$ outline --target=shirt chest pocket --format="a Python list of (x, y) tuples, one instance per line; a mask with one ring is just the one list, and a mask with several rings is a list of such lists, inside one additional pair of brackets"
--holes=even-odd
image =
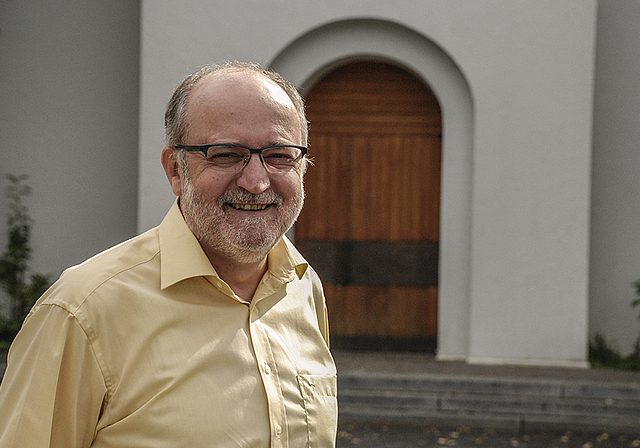
[(335, 443), (337, 428), (337, 377), (334, 375), (330, 376), (324, 375), (303, 375), (301, 374), (297, 376), (300, 391), (304, 402), (307, 424), (307, 428), (310, 448), (320, 447), (324, 448), (329, 447), (334, 447)]

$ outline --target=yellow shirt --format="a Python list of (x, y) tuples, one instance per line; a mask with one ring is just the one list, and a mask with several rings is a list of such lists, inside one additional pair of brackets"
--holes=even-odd
[(111, 448), (286, 447), (334, 447), (337, 420), (336, 371), (328, 346), (327, 316), (321, 284), (315, 272), (285, 238), (269, 253), (269, 267), (251, 303), (244, 302), (218, 277), (175, 204), (160, 226), (66, 271), (35, 305), (10, 351), (6, 373), (0, 391), (0, 448), (82, 447)]

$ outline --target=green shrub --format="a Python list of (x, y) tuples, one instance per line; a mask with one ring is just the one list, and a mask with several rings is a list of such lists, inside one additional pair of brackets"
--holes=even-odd
[(50, 276), (39, 274), (27, 275), (32, 251), (30, 243), (32, 220), (29, 215), (27, 206), (22, 202), (24, 198), (30, 195), (32, 189), (23, 182), (27, 179), (26, 175), (17, 176), (7, 175), (10, 184), (7, 188), (7, 196), (9, 200), (8, 233), (8, 238), (6, 250), (0, 259), (0, 286), (6, 293), (9, 299), (9, 311), (8, 316), (0, 316), (0, 349), (7, 348), (19, 330), (24, 319), (35, 302), (50, 284)]
[(596, 334), (589, 345), (589, 362), (593, 368), (605, 368), (623, 370), (631, 370), (636, 371), (640, 370), (640, 337), (635, 341), (634, 350), (629, 356), (623, 356), (616, 347), (612, 346), (601, 334)]
[[(600, 334), (596, 334), (589, 344), (589, 361), (592, 367), (597, 368), (605, 368), (640, 371), (640, 334), (636, 340), (632, 353), (625, 357)], [(630, 304), (632, 308), (640, 307), (640, 279), (633, 283), (637, 296)], [(637, 318), (640, 320), (640, 313)]]

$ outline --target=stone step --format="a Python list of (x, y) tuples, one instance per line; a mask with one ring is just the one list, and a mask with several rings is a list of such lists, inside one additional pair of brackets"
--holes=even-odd
[(342, 420), (414, 421), (425, 423), (440, 423), (468, 425), (479, 424), (520, 429), (525, 426), (550, 429), (583, 428), (594, 430), (640, 430), (640, 383), (609, 383), (513, 378), (460, 377), (412, 374), (360, 374), (339, 375), (339, 396), (340, 415)]
[(580, 381), (570, 380), (494, 377), (463, 376), (428, 374), (387, 374), (365, 373), (349, 373), (339, 375), (339, 383), (341, 388), (350, 389), (375, 390), (385, 389), (391, 390), (436, 391), (449, 391), (496, 395), (527, 395), (575, 398), (615, 399), (636, 401), (640, 402), (640, 382), (601, 382), (584, 380)]

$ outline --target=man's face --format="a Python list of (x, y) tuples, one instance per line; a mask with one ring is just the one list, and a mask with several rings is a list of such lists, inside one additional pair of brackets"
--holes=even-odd
[[(181, 186), (180, 205), (187, 224), (200, 242), (208, 256), (219, 256), (246, 263), (263, 260), (271, 249), (294, 223), (302, 207), (304, 198), (302, 171), (296, 170), (275, 174), (267, 171), (257, 154), (253, 154), (248, 164), (238, 174), (214, 170), (201, 152), (188, 152), (183, 160), (187, 163), (181, 169)], [(187, 100), (187, 130), (186, 144), (236, 143), (256, 148), (277, 144), (301, 145), (300, 123), (293, 105), (283, 89), (255, 72), (223, 72), (208, 76), (194, 87)]]

